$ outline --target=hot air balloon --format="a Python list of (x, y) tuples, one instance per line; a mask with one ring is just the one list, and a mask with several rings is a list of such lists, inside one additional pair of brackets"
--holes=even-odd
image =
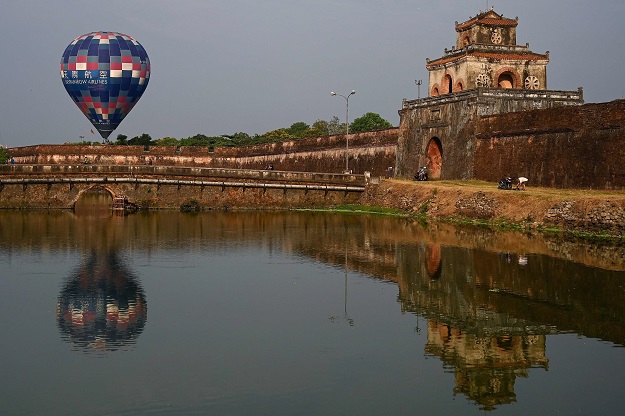
[(148, 56), (142, 45), (130, 36), (115, 32), (92, 32), (79, 37), (69, 44), (62, 56), (60, 66), (60, 74), (64, 85), (68, 93), (80, 109), (107, 142), (110, 135), (137, 103), (148, 85), (150, 74), (150, 64)]

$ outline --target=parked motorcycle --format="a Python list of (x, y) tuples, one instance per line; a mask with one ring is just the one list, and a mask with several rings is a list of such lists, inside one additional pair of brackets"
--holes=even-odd
[(420, 181), (427, 181), (428, 179), (427, 167), (423, 166), (425, 167), (422, 167), (415, 173), (414, 178), (415, 180)]
[(511, 190), (513, 187), (513, 179), (510, 177), (505, 177), (500, 180), (498, 184), (498, 189), (509, 190)]

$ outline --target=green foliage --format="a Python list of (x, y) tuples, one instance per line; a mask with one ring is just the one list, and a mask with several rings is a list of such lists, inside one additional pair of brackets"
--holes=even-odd
[(330, 121), (320, 120), (315, 121), (312, 126), (311, 130), (317, 131), (321, 133), (317, 136), (308, 136), (311, 137), (319, 137), (324, 136), (341, 134), (345, 133), (345, 123), (341, 123), (337, 116), (333, 116)]
[(317, 131), (320, 133), (319, 136), (326, 136), (330, 135), (329, 130), (329, 122), (324, 120), (319, 120), (318, 118), (312, 125), (311, 130)]
[(159, 146), (179, 146), (179, 142), (176, 138), (172, 137), (166, 137), (156, 140), (156, 145)]
[(222, 135), (223, 138), (229, 140), (232, 146), (246, 146), (255, 144), (256, 138), (251, 136), (246, 133), (242, 132), (238, 132), (231, 135)]
[(117, 145), (128, 145), (127, 136), (119, 133), (114, 144)]
[(188, 138), (184, 138), (179, 141), (180, 146), (193, 146), (216, 147), (229, 147), (233, 146), (232, 141), (228, 136), (208, 136), (201, 134), (195, 134), (197, 135)]
[(265, 133), (262, 137), (262, 142), (280, 142), (292, 140), (296, 137), (290, 134), (289, 130), (285, 128), (275, 130)]
[(307, 123), (303, 122), (297, 122), (292, 124), (288, 130), (288, 133), (292, 136), (298, 138), (303, 137), (303, 136), (310, 128), (310, 127)]
[(7, 160), (10, 160), (10, 155), (6, 149), (4, 147), (0, 146), (0, 164), (4, 164), (7, 163)]
[(329, 135), (324, 131), (315, 128), (311, 128), (302, 133), (303, 134), (299, 137), (304, 138), (311, 138), (327, 136)]
[[(190, 137), (179, 139), (167, 136), (154, 141), (149, 134), (144, 133), (129, 140), (126, 135), (119, 134), (114, 144), (118, 145), (167, 146), (200, 146), (212, 148), (221, 147), (231, 147), (248, 146), (267, 143), (281, 142), (306, 138), (312, 138), (345, 133), (345, 123), (341, 123), (337, 116), (333, 116), (329, 121), (317, 119), (311, 126), (302, 121), (293, 123), (289, 128), (281, 128), (267, 132), (261, 135), (256, 134), (252, 136), (243, 132), (238, 132), (230, 135), (226, 134), (218, 136), (207, 136), (203, 134), (197, 134)], [(376, 113), (367, 113), (362, 117), (355, 120), (350, 127), (350, 131), (357, 132), (393, 127)], [(82, 142), (78, 144), (92, 144), (89, 142)]]
[(350, 125), (350, 132), (356, 133), (357, 132), (363, 132), (382, 129), (391, 128), (392, 126), (387, 120), (383, 119), (380, 115), (376, 113), (369, 112), (364, 115), (360, 117), (355, 119)]
[(130, 145), (139, 145), (148, 146), (153, 145), (155, 144), (149, 134), (144, 133), (140, 136), (136, 136), (129, 140), (128, 143)]
[(331, 135), (343, 134), (345, 131), (345, 123), (341, 123), (338, 117), (337, 116), (333, 116), (331, 120), (328, 123), (328, 134)]

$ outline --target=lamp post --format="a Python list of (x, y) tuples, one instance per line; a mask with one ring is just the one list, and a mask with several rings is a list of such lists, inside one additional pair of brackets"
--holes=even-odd
[(332, 96), (338, 96), (343, 97), (346, 101), (346, 164), (345, 173), (349, 173), (349, 138), (348, 140), (349, 130), (348, 116), (349, 100), (350, 96), (354, 95), (357, 92), (354, 90), (352, 90), (351, 93), (346, 96), (337, 93), (333, 91), (331, 93)]

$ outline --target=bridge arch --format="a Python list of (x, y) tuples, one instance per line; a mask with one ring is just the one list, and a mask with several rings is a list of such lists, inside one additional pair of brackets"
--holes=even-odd
[(105, 191), (110, 195), (111, 199), (111, 208), (114, 200), (115, 200), (116, 194), (114, 190), (107, 186), (102, 184), (94, 184), (94, 185), (79, 191), (75, 198), (70, 202), (70, 207), (75, 207), (76, 203), (80, 200), (85, 193), (91, 192), (95, 190), (101, 190)]

